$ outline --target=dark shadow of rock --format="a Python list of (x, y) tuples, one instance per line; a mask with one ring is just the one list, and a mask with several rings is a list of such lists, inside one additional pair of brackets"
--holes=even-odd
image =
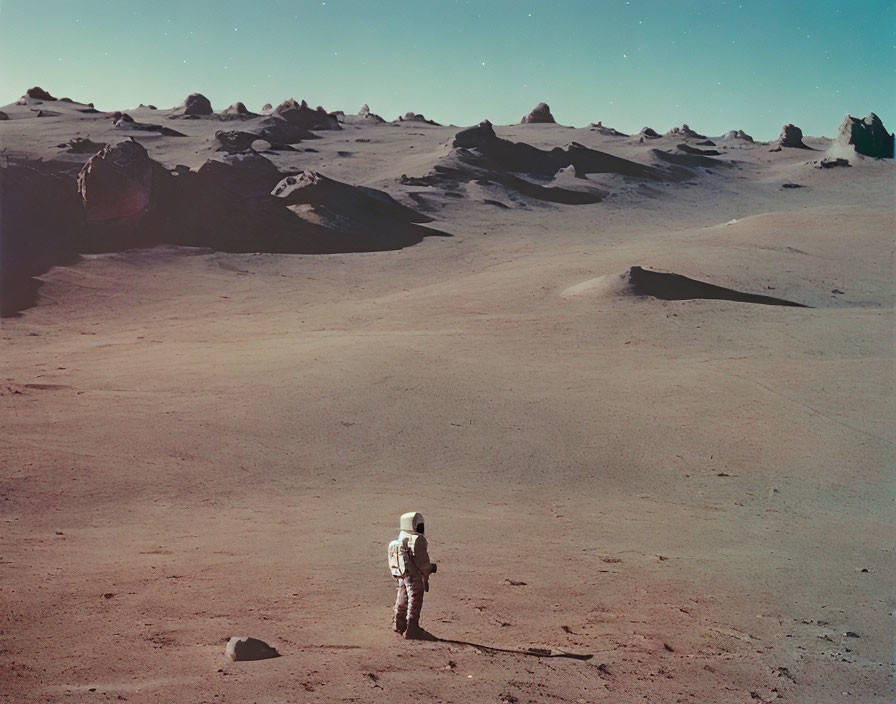
[(0, 168), (0, 232), (2, 236), (0, 247), (0, 316), (11, 316), (35, 304), (41, 282), (33, 278), (48, 271), (54, 265), (74, 263), (78, 258), (74, 244), (78, 232), (83, 225), (83, 216), (76, 190), (75, 175), (72, 164), (47, 162), (32, 162), (27, 164), (11, 164)]
[(689, 278), (679, 274), (651, 271), (635, 265), (628, 271), (628, 281), (631, 294), (669, 300), (713, 299), (758, 304), (809, 308), (810, 306), (774, 297), (742, 292)]

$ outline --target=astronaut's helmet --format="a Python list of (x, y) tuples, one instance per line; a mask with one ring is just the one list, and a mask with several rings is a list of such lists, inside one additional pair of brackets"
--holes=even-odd
[(421, 513), (417, 512), (410, 512), (402, 515), (400, 519), (400, 529), (407, 532), (424, 533), (424, 519)]

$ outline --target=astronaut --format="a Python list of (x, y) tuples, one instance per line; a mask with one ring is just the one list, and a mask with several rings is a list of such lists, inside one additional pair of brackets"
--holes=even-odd
[(424, 520), (422, 514), (416, 512), (404, 513), (400, 518), (400, 531), (397, 538), (389, 543), (388, 550), (389, 567), (392, 575), (397, 581), (397, 595), (394, 607), (393, 630), (408, 639), (419, 638), (422, 634), (419, 624), (424, 595), (429, 589), (429, 575), (437, 572), (437, 565), (431, 562), (428, 554), (426, 537), (424, 535)]

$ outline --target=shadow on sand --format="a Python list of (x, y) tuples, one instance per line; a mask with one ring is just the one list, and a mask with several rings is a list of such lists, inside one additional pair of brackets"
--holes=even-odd
[(419, 640), (467, 646), (486, 652), (499, 652), (532, 657), (549, 658), (567, 658), (579, 660), (590, 660), (594, 654), (573, 653), (561, 649), (531, 648), (523, 650), (494, 647), (466, 641), (441, 638), (421, 628), (414, 640)]

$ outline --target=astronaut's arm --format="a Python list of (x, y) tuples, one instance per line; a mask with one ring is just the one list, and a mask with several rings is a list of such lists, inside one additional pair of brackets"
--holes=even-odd
[(414, 552), (414, 561), (423, 576), (427, 577), (436, 571), (436, 565), (432, 563), (428, 554), (428, 548), (426, 539), (421, 536), (416, 542)]

